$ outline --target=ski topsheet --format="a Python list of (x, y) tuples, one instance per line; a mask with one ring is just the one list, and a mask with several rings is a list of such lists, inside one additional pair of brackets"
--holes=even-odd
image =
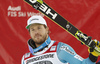
[(86, 35), (86, 34), (83, 33), (73, 25), (68, 21), (65, 19), (59, 14), (55, 11), (49, 6), (44, 2), (41, 0), (24, 0), (34, 8), (42, 13), (46, 16), (53, 21), (62, 28), (68, 32), (80, 41), (83, 43), (81, 44), (84, 44), (89, 47), (90, 47), (92, 51), (95, 47), (95, 51), (96, 50), (96, 46), (94, 42), (91, 38), (91, 37)]

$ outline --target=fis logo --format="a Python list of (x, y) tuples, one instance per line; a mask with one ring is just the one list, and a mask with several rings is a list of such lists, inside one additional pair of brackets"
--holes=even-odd
[(51, 51), (55, 51), (56, 50), (56, 46), (52, 46), (50, 50)]

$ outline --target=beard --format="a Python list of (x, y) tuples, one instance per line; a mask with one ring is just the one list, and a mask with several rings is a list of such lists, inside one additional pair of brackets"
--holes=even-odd
[(37, 34), (33, 37), (35, 38), (32, 38), (35, 43), (39, 45), (40, 45), (45, 42), (48, 36), (48, 34), (41, 35)]

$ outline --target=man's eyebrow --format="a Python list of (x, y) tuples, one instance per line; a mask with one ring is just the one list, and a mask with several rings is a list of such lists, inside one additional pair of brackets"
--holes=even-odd
[(33, 29), (35, 28), (31, 28), (29, 29)]

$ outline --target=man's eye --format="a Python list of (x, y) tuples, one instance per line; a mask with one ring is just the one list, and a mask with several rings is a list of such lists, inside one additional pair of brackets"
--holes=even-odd
[(31, 30), (34, 31), (34, 29)]
[(41, 29), (39, 26), (38, 29)]

